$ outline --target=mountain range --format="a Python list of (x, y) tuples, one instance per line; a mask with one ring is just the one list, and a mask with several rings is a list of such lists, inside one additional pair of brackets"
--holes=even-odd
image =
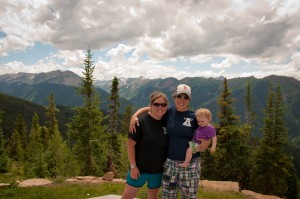
[[(149, 95), (154, 91), (161, 91), (167, 94), (170, 104), (173, 105), (172, 95), (178, 84), (184, 83), (189, 85), (192, 89), (192, 99), (190, 103), (190, 109), (194, 110), (201, 107), (209, 108), (213, 114), (213, 122), (218, 122), (217, 114), (218, 110), (217, 100), (223, 87), (223, 78), (186, 77), (180, 80), (174, 78), (156, 79), (147, 79), (141, 77), (137, 78), (119, 79), (120, 113), (124, 112), (126, 106), (132, 105), (135, 110), (140, 107), (147, 106), (149, 102)], [(35, 74), (29, 73), (8, 74), (0, 75), (0, 92), (8, 95), (23, 99), (42, 106), (48, 106), (48, 97), (52, 91), (55, 97), (55, 103), (63, 107), (73, 107), (82, 105), (82, 98), (76, 94), (76, 87), (80, 86), (81, 81), (81, 77), (70, 71), (51, 71), (53, 72)], [(234, 99), (235, 114), (240, 116), (242, 123), (244, 120), (245, 114), (244, 96), (247, 82), (251, 83), (251, 91), (253, 99), (253, 108), (256, 115), (256, 127), (253, 134), (260, 136), (261, 134), (260, 129), (263, 124), (263, 113), (270, 84), (281, 87), (282, 92), (286, 106), (286, 123), (289, 130), (289, 136), (292, 138), (300, 135), (300, 81), (291, 77), (277, 76), (273, 75), (260, 79), (253, 77), (228, 79), (228, 85)], [(100, 94), (101, 109), (106, 110), (109, 103), (108, 98), (110, 94), (111, 85), (111, 81), (103, 81), (95, 80), (96, 91)]]

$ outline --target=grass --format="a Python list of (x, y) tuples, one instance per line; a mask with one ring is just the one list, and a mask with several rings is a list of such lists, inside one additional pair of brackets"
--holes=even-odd
[[(58, 199), (83, 199), (95, 197), (112, 194), (121, 195), (124, 188), (124, 184), (110, 183), (105, 183), (94, 185), (70, 184), (64, 183), (49, 186), (39, 187), (28, 187), (24, 188), (14, 187), (2, 188), (0, 192), (0, 198), (3, 199)], [(205, 190), (200, 189), (197, 195), (197, 198), (208, 199), (246, 199), (247, 197), (240, 193), (230, 192), (224, 192)], [(137, 197), (142, 199), (147, 198), (147, 189), (148, 188), (144, 187), (139, 190)]]
[[(83, 199), (95, 197), (112, 194), (121, 195), (124, 188), (124, 184), (108, 183), (104, 183), (95, 185), (91, 185), (73, 184), (62, 183), (49, 186), (39, 187), (30, 187), (22, 188), (16, 187), (2, 188), (0, 192), (0, 198), (3, 199), (57, 199)], [(230, 192), (224, 192), (204, 190), (201, 189), (197, 194), (197, 198), (208, 199), (246, 199), (247, 197), (240, 193)], [(147, 198), (147, 189), (148, 188), (144, 187), (139, 190), (137, 197), (142, 199)]]
[[(64, 183), (60, 181), (56, 181), (53, 185), (46, 186), (32, 187), (27, 187), (23, 188), (15, 186), (14, 179), (17, 179), (12, 176), (7, 176), (0, 174), (0, 182), (5, 183), (10, 183), (11, 186), (0, 189), (0, 198), (3, 199), (84, 199), (106, 195), (112, 194), (121, 195), (124, 189), (125, 184), (121, 183), (109, 183), (111, 182), (96, 184), (78, 184)], [(197, 198), (206, 199), (245, 199), (248, 198), (241, 193), (231, 192), (226, 192), (207, 190), (200, 189), (197, 195)], [(143, 199), (147, 199), (147, 188), (143, 186), (138, 193), (137, 198)], [(160, 192), (159, 195), (160, 198)]]

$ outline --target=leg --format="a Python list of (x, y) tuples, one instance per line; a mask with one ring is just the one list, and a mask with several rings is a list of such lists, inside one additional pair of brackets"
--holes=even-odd
[(121, 198), (124, 199), (133, 199), (136, 195), (139, 189), (139, 188), (131, 186), (131, 185), (126, 184), (125, 187), (123, 194)]
[(200, 175), (200, 163), (199, 158), (196, 158), (192, 160), (191, 161), (188, 168), (184, 169), (181, 170), (181, 172), (179, 182), (178, 184), (182, 199), (196, 199), (197, 197), (197, 192), (199, 187)]
[(167, 159), (164, 165), (164, 170), (162, 182), (162, 199), (176, 199), (177, 197), (177, 185), (179, 172), (178, 169), (182, 169), (176, 165), (179, 164), (175, 161), (168, 159)]
[(157, 189), (148, 189), (148, 199), (158, 199), (158, 194), (159, 188), (155, 188)]
[(186, 150), (186, 154), (185, 161), (182, 163), (177, 165), (180, 167), (183, 167), (184, 168), (188, 167), (189, 163), (192, 158), (192, 148), (190, 147)]
[(140, 177), (137, 179), (132, 179), (130, 176), (130, 171), (128, 171), (127, 175), (125, 188), (123, 194), (121, 198), (124, 199), (133, 199), (136, 195), (140, 187), (142, 187), (145, 183), (146, 182), (145, 178), (145, 174), (140, 174)]

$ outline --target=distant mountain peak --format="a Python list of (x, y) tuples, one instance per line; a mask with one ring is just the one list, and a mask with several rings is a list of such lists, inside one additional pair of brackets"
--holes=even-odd
[(71, 86), (79, 86), (81, 81), (81, 77), (80, 77), (76, 74), (70, 71), (65, 71), (58, 70), (54, 71), (50, 71), (52, 72), (33, 74), (35, 73), (24, 73), (10, 74), (0, 75), (0, 81), (4, 81), (9, 83), (28, 84), (30, 85), (33, 84), (45, 83), (60, 84)]

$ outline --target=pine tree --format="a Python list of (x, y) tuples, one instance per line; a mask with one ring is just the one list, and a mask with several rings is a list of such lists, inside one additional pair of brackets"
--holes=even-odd
[(118, 167), (119, 164), (120, 166), (120, 141), (119, 139), (117, 130), (119, 129), (118, 120), (118, 112), (120, 107), (119, 96), (119, 85), (118, 78), (114, 77), (112, 81), (111, 92), (109, 98), (108, 98), (111, 102), (108, 106), (108, 115), (109, 113), (108, 122), (108, 127), (107, 131), (110, 135), (109, 134), (110, 140), (110, 150), (108, 156), (108, 162), (106, 170), (109, 171), (115, 171), (114, 167)]
[(47, 165), (47, 173), (50, 177), (65, 176), (73, 176), (78, 175), (80, 174), (78, 162), (75, 160), (74, 156), (66, 142), (62, 139), (62, 137), (58, 132), (54, 132), (54, 134), (50, 139), (49, 141), (47, 150), (45, 152), (45, 157)]
[(49, 97), (49, 105), (47, 109), (46, 115), (49, 120), (45, 123), (49, 126), (44, 132), (42, 139), (44, 144), (43, 144), (46, 149), (45, 154), (45, 159), (47, 167), (47, 175), (51, 176), (51, 177), (75, 175), (79, 174), (78, 169), (78, 164), (75, 160), (68, 145), (63, 139), (59, 131), (56, 117), (55, 112), (55, 107), (54, 93), (51, 93)]
[(110, 134), (115, 134), (117, 133), (118, 125), (118, 112), (120, 107), (119, 96), (119, 82), (117, 77), (114, 77), (112, 81), (111, 91), (110, 94), (109, 99), (111, 102), (108, 106), (109, 120), (108, 130)]
[(29, 136), (29, 142), (25, 168), (25, 172), (28, 177), (45, 177), (46, 173), (46, 166), (44, 154), (44, 151), (41, 138), (41, 128), (42, 128), (39, 123), (39, 118), (37, 113), (34, 113), (34, 115), (32, 119), (30, 135)]
[(287, 128), (284, 121), (284, 114), (285, 108), (281, 91), (279, 85), (275, 93), (272, 85), (271, 85), (268, 92), (268, 97), (265, 109), (264, 110), (265, 116), (264, 121), (263, 132), (263, 136), (255, 154), (254, 158), (253, 179), (252, 181), (254, 190), (260, 193), (276, 195), (281, 197), (287, 194), (287, 192), (289, 189), (288, 181), (292, 175), (291, 171), (294, 170), (291, 156), (286, 153), (287, 140), (288, 136), (287, 132)]
[(241, 187), (245, 187), (248, 186), (249, 173), (248, 172), (249, 168), (249, 164), (250, 150), (248, 145), (249, 139), (249, 130), (245, 127), (240, 125), (239, 119), (234, 113), (234, 109), (232, 105), (234, 100), (231, 96), (231, 92), (228, 87), (227, 83), (227, 79), (225, 77), (223, 84), (223, 89), (217, 102), (219, 106), (219, 111), (218, 115), (220, 120), (220, 127), (216, 129), (218, 129), (217, 136), (218, 140), (217, 149), (215, 153), (212, 157), (207, 157), (208, 153), (205, 153), (203, 158), (203, 172), (208, 176), (204, 176), (211, 179), (220, 180), (228, 180), (235, 181), (239, 182)]
[(75, 109), (76, 113), (72, 119), (72, 122), (68, 124), (68, 133), (70, 140), (70, 142), (73, 146), (74, 153), (76, 156), (77, 161), (82, 165), (80, 165), (81, 175), (96, 175), (102, 174), (102, 171), (106, 162), (106, 157), (103, 157), (103, 154), (107, 154), (107, 135), (104, 134), (105, 128), (102, 123), (103, 119), (103, 115), (100, 109), (100, 101), (98, 96), (95, 90), (94, 83), (93, 72), (95, 67), (93, 64), (91, 50), (87, 48), (86, 57), (84, 60), (83, 72), (83, 76), (81, 86), (77, 89), (78, 94), (82, 96), (84, 104), (83, 107), (76, 107)]
[(43, 135), (42, 134), (43, 140), (43, 141), (46, 145), (48, 141), (49, 141), (51, 137), (53, 137), (56, 132), (59, 132), (57, 119), (56, 118), (56, 109), (54, 97), (54, 93), (52, 91), (50, 95), (48, 98), (49, 105), (47, 108), (46, 115), (48, 120), (47, 120), (46, 124), (48, 128), (48, 131), (44, 133), (47, 133)]
[(16, 117), (15, 127), (9, 141), (9, 154), (12, 159), (19, 161), (23, 161), (25, 157), (25, 154), (27, 150), (28, 144), (27, 128), (26, 125), (25, 120), (21, 114), (18, 114), (17, 119)]
[(218, 116), (220, 120), (220, 127), (225, 126), (238, 124), (239, 120), (238, 116), (234, 115), (234, 109), (232, 105), (232, 104), (234, 101), (235, 100), (231, 98), (231, 92), (228, 87), (227, 79), (225, 78), (224, 77), (223, 88), (223, 89), (219, 98), (217, 101), (219, 108)]
[(247, 82), (245, 96), (246, 115), (245, 114), (246, 124), (248, 124), (252, 129), (254, 125), (255, 115), (255, 114), (253, 110), (253, 101), (251, 93), (251, 83), (249, 82)]
[(120, 147), (120, 155), (118, 163), (116, 170), (117, 170), (117, 177), (125, 178), (128, 168), (129, 161), (128, 163), (127, 144), (127, 135), (129, 131), (129, 124), (132, 114), (133, 114), (132, 107), (133, 106), (129, 105), (127, 107), (126, 105), (125, 111), (122, 117), (120, 130), (118, 136), (119, 143)]
[(123, 115), (121, 123), (120, 132), (122, 135), (126, 135), (126, 137), (129, 131), (129, 125), (131, 117), (133, 113), (133, 110), (131, 105), (129, 105), (125, 107), (125, 111)]
[(0, 110), (0, 173), (4, 173), (7, 172), (8, 162), (8, 158), (7, 151), (5, 146), (6, 144), (6, 140), (4, 138), (2, 127), (2, 117), (3, 111)]

